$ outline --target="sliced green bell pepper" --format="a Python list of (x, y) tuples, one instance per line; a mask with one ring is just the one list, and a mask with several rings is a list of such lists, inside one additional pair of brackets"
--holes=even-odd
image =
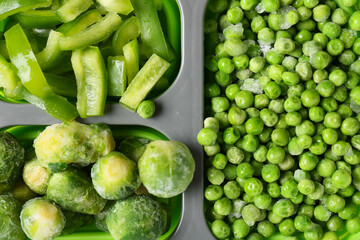
[(65, 73), (72, 72), (73, 70), (71, 62), (71, 52), (65, 52), (65, 55), (58, 65), (52, 68), (47, 70), (46, 73), (54, 74), (57, 75), (61, 74), (61, 75)]
[(5, 19), (0, 21), (0, 32), (4, 32), (8, 21), (8, 18)]
[(28, 10), (37, 8), (48, 7), (52, 4), (52, 0), (3, 0), (1, 1), (0, 2), (0, 20), (2, 20), (9, 16), (10, 16), (19, 12), (27, 11)]
[(62, 36), (59, 41), (61, 50), (72, 50), (84, 48), (100, 42), (108, 38), (113, 32), (117, 30), (120, 25), (122, 21), (121, 17), (115, 13), (109, 13), (104, 17), (96, 23), (88, 28), (74, 35), (70, 36)]
[(109, 57), (108, 60), (108, 64), (107, 66), (109, 78), (108, 95), (111, 96), (115, 96), (117, 97), (122, 96), (126, 89), (127, 85), (126, 66), (125, 62), (125, 58), (122, 56), (116, 56), (114, 57)]
[(101, 4), (104, 7), (110, 12), (115, 12), (120, 14), (127, 15), (133, 11), (134, 9), (130, 1), (131, 0), (97, 0), (97, 2)]
[(92, 4), (93, 6), (93, 1), (91, 0), (69, 0), (63, 5), (58, 9), (57, 8), (56, 13), (60, 19), (64, 22), (69, 22), (73, 20), (82, 13), (86, 11)]
[(77, 88), (75, 79), (73, 79), (57, 75), (45, 73), (45, 76), (48, 83), (54, 92), (59, 95), (67, 97), (71, 97), (76, 98), (77, 94)]
[(171, 60), (167, 43), (164, 35), (154, 1), (132, 0), (132, 3), (134, 7), (134, 11), (139, 21), (141, 33), (141, 37), (143, 44), (150, 48), (152, 53), (154, 53), (168, 61)]
[(122, 55), (123, 53), (123, 47), (130, 41), (136, 38), (140, 35), (140, 28), (138, 20), (135, 16), (132, 16), (124, 21), (119, 28), (114, 34), (112, 40), (112, 47), (115, 55)]
[(103, 115), (106, 101), (108, 86), (108, 80), (107, 71), (100, 50), (96, 47), (91, 47), (81, 50), (77, 50), (73, 52), (72, 61), (77, 83), (78, 89), (78, 98), (77, 107), (81, 117), (95, 116), (99, 116)]
[(21, 25), (26, 27), (33, 28), (37, 28), (44, 29), (53, 27), (61, 23), (61, 21), (53, 10), (27, 10), (29, 11), (17, 13), (15, 16)]
[(157, 10), (160, 11), (162, 9), (163, 5), (163, 0), (154, 0), (155, 5)]
[(86, 12), (82, 14), (72, 21), (64, 24), (59, 27), (56, 31), (59, 32), (63, 33), (64, 36), (70, 36), (78, 33), (100, 20), (102, 17), (99, 11), (95, 9)]
[(16, 73), (16, 72), (11, 65), (5, 58), (0, 55), (0, 87), (4, 88), (10, 91), (14, 89), (16, 89), (15, 88), (20, 80), (19, 79)]
[(147, 95), (157, 82), (163, 75), (170, 66), (170, 63), (155, 54), (154, 53), (141, 69), (127, 88), (120, 100), (120, 104), (121, 104), (127, 108), (132, 111), (136, 111), (137, 107), (141, 102)]
[(8, 52), (6, 47), (6, 43), (5, 40), (0, 40), (0, 55), (4, 57), (5, 59), (9, 60), (9, 57)]
[(17, 73), (21, 81), (27, 90), (32, 94), (39, 98), (52, 96), (54, 93), (49, 86), (33, 52), (29, 42), (24, 32), (18, 23), (4, 34), (7, 48), (11, 61), (17, 69)]
[(25, 87), (21, 85), (14, 89), (11, 93), (7, 93), (7, 96), (12, 96), (12, 97), (16, 96), (17, 99), (23, 99), (45, 111), (51, 116), (62, 121), (67, 122), (73, 120), (79, 116), (75, 106), (72, 104), (65, 98), (58, 95), (55, 95), (42, 98), (39, 98), (31, 94)]
[(127, 71), (127, 75), (128, 83), (130, 84), (133, 79), (139, 71), (139, 64), (140, 66), (139, 59), (139, 45), (137, 39), (134, 39), (123, 47), (123, 49), (126, 65)]
[(66, 53), (62, 51), (59, 46), (59, 40), (62, 34), (58, 32), (51, 30), (48, 39), (46, 47), (39, 53), (37, 54), (36, 55), (37, 60), (42, 70), (45, 71), (54, 67), (60, 63), (65, 54)]

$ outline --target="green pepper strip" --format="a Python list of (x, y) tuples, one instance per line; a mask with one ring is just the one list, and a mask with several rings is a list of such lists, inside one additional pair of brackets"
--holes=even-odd
[(58, 17), (53, 10), (30, 10), (28, 11), (19, 13), (15, 15), (15, 16), (21, 25), (26, 27), (33, 28), (45, 29), (53, 27), (61, 23), (60, 19)]
[(102, 16), (98, 10), (94, 9), (95, 10), (90, 10), (84, 13), (72, 21), (64, 24), (59, 27), (56, 31), (59, 32), (63, 33), (64, 36), (70, 36), (78, 33), (100, 20)]
[(106, 68), (100, 50), (96, 47), (89, 47), (89, 48), (74, 51), (72, 57), (72, 61), (77, 83), (78, 89), (78, 98), (77, 107), (81, 117), (94, 116), (101, 116), (104, 112), (107, 94), (108, 84), (108, 78)]
[(10, 19), (7, 18), (1, 21), (0, 22), (0, 32), (4, 32), (8, 21)]
[(132, 81), (124, 93), (121, 99), (120, 98), (120, 103), (127, 108), (132, 111), (136, 111), (137, 107), (141, 102), (147, 96), (150, 91), (168, 69), (171, 64), (155, 54), (153, 54), (138, 73)]
[(16, 89), (15, 88), (20, 80), (19, 80), (17, 75), (10, 63), (3, 57), (0, 54), (0, 87), (2, 87), (10, 91), (14, 89)]
[(4, 57), (5, 59), (9, 60), (9, 57), (8, 52), (6, 47), (6, 43), (5, 40), (0, 40), (0, 55)]
[(83, 31), (71, 36), (62, 36), (59, 41), (61, 50), (72, 50), (84, 48), (98, 43), (108, 38), (114, 31), (118, 29), (122, 21), (121, 17), (115, 13), (110, 13), (93, 25)]
[(68, 1), (58, 9), (57, 8), (56, 13), (60, 19), (64, 22), (69, 22), (73, 20), (82, 13), (86, 11), (93, 3), (93, 1), (91, 0), (70, 0)]
[(77, 94), (77, 92), (76, 88), (77, 88), (75, 79), (73, 79), (65, 77), (52, 74), (45, 73), (45, 76), (47, 81), (54, 92), (59, 95), (67, 97), (71, 97), (76, 98)]
[(132, 16), (124, 21), (119, 28), (114, 34), (112, 40), (112, 47), (115, 55), (119, 55), (123, 54), (123, 47), (130, 41), (136, 38), (140, 35), (140, 28), (138, 20), (135, 16)]
[(19, 98), (23, 99), (45, 111), (51, 116), (62, 121), (67, 122), (73, 120), (79, 116), (79, 115), (74, 105), (73, 105), (65, 98), (58, 95), (48, 96), (50, 97), (39, 98), (31, 94), (27, 89), (22, 86), (20, 86), (15, 89), (16, 93), (15, 93)]
[(124, 55), (126, 63), (127, 73), (127, 77), (129, 85), (139, 71), (139, 46), (138, 41), (139, 40), (135, 39), (130, 42), (131, 43), (126, 44), (123, 48)]
[(130, 1), (131, 0), (118, 0), (114, 1), (104, 0), (97, 0), (102, 6), (110, 12), (115, 12), (120, 14), (127, 15), (133, 11), (134, 9)]
[(21, 81), (30, 93), (40, 98), (49, 96), (54, 95), (54, 93), (49, 86), (32, 50), (31, 46), (24, 32), (18, 23), (4, 34), (6, 42), (7, 49), (12, 63), (14, 64), (18, 71), (18, 75)]
[(154, 0), (155, 5), (157, 10), (160, 11), (162, 9), (163, 5), (163, 0)]
[(74, 71), (73, 70), (71, 62), (71, 52), (65, 52), (65, 55), (58, 65), (52, 68), (47, 70), (46, 73), (48, 73), (57, 75), (66, 73)]
[(126, 66), (125, 62), (125, 58), (122, 56), (116, 56), (114, 57), (109, 57), (107, 67), (109, 76), (108, 95), (111, 96), (118, 96), (116, 97), (122, 96), (126, 89), (127, 85)]
[(47, 70), (58, 65), (66, 53), (62, 51), (59, 46), (59, 39), (61, 35), (61, 33), (51, 30), (48, 39), (46, 47), (39, 53), (37, 54), (36, 55), (37, 60), (42, 70), (46, 71)]
[(2, 20), (14, 14), (32, 9), (44, 7), (48, 7), (52, 4), (52, 0), (3, 0), (1, 1), (0, 2), (0, 20)]
[[(141, 37), (143, 42), (147, 47), (151, 49), (151, 52), (156, 54), (166, 60), (170, 61), (171, 60), (168, 47), (166, 41), (164, 34), (162, 30), (161, 25), (155, 5), (154, 1), (132, 0), (132, 3), (134, 7), (134, 11), (139, 21), (141, 33)], [(151, 31), (148, 30), (151, 29)]]

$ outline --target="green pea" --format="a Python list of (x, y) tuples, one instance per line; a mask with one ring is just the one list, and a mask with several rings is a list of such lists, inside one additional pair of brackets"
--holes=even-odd
[(217, 185), (209, 185), (205, 190), (205, 198), (210, 201), (215, 201), (219, 199), (223, 196), (223, 190), (221, 186)]
[(268, 151), (266, 156), (269, 162), (275, 164), (281, 163), (285, 158), (285, 152), (283, 148), (279, 147), (270, 147)]
[(331, 231), (341, 231), (339, 230), (343, 229), (344, 223), (342, 219), (336, 215), (333, 215), (327, 222), (327, 228)]
[(295, 198), (298, 193), (298, 187), (297, 183), (293, 180), (287, 180), (281, 187), (281, 195), (286, 198)]
[(280, 187), (277, 182), (272, 182), (267, 185), (267, 190), (268, 194), (273, 198), (276, 198), (280, 196), (281, 195), (281, 191)]
[(272, 199), (270, 195), (265, 193), (261, 193), (260, 195), (255, 196), (254, 200), (254, 204), (260, 209), (266, 209), (271, 205), (272, 201)]
[(336, 170), (332, 176), (332, 181), (335, 187), (342, 189), (343, 189), (349, 186), (350, 185), (352, 180), (351, 175), (348, 171), (340, 169), (341, 170)]
[(256, 178), (251, 178), (247, 179), (244, 186), (244, 190), (248, 195), (252, 196), (256, 196), (260, 194), (263, 190), (263, 186), (260, 180)]
[(230, 199), (237, 199), (240, 195), (240, 191), (241, 193), (240, 187), (236, 181), (228, 181), (224, 186), (224, 190), (223, 190), (226, 197)]
[(243, 110), (237, 107), (231, 107), (230, 109), (227, 117), (230, 124), (235, 125), (239, 125), (243, 124), (246, 118), (246, 112)]
[(351, 117), (347, 117), (341, 124), (341, 132), (346, 135), (350, 136), (354, 136), (358, 131), (360, 129), (360, 125), (359, 121), (355, 118)]
[(254, 173), (254, 169), (252, 165), (250, 163), (244, 162), (246, 163), (240, 163), (237, 167), (237, 176), (240, 178), (245, 179), (250, 178), (252, 177)]
[(204, 146), (207, 146), (215, 144), (217, 137), (217, 133), (213, 130), (209, 128), (205, 128), (201, 129), (197, 136), (198, 143)]
[(311, 64), (313, 68), (317, 69), (321, 69), (320, 70), (325, 68), (330, 64), (331, 60), (331, 59), (330, 55), (326, 52), (322, 51), (317, 51), (319, 52), (314, 53), (311, 58), (310, 60), (310, 64)]
[(280, 176), (280, 170), (278, 166), (274, 164), (267, 164), (262, 168), (261, 173), (263, 180), (270, 183), (278, 180)]
[(225, 178), (225, 174), (222, 171), (212, 167), (207, 170), (207, 177), (210, 183), (214, 185), (219, 185), (223, 182)]
[(236, 104), (239, 108), (244, 109), (248, 108), (253, 105), (254, 100), (254, 96), (253, 95), (250, 91), (244, 90), (240, 91), (235, 95), (235, 100)]
[(211, 227), (212, 232), (217, 238), (222, 239), (227, 238), (230, 234), (230, 228), (228, 224), (225, 221), (221, 220), (214, 220), (216, 221), (212, 222)]

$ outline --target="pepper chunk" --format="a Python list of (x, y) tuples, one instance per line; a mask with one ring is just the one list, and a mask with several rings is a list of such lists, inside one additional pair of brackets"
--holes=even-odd
[(126, 44), (123, 48), (124, 55), (126, 63), (127, 73), (128, 80), (129, 84), (130, 84), (133, 79), (139, 71), (139, 45), (137, 39), (135, 39), (130, 42), (131, 43)]
[(25, 12), (21, 12), (15, 15), (15, 16), (21, 25), (26, 27), (44, 29), (53, 27), (61, 23), (61, 21), (53, 10), (29, 10)]
[(68, 22), (73, 20), (82, 13), (86, 11), (93, 3), (93, 1), (91, 0), (69, 0), (57, 10), (56, 9), (56, 13), (60, 19), (64, 22)]
[(52, 4), (52, 0), (5, 0), (1, 1), (0, 2), (0, 20), (2, 20), (9, 16), (13, 15), (14, 14), (32, 9), (44, 7), (48, 7)]
[(109, 80), (108, 95), (111, 96), (118, 96), (116, 97), (122, 96), (125, 91), (127, 86), (127, 82), (126, 67), (125, 58), (122, 56), (117, 56), (113, 57), (109, 57), (108, 59), (108, 63), (107, 68), (108, 68)]
[[(169, 61), (171, 60), (171, 55), (164, 35), (154, 1), (132, 0), (132, 3), (134, 7), (134, 11), (140, 23), (141, 37), (143, 44), (151, 50), (151, 54), (155, 53), (159, 56)], [(148, 30), (151, 29), (151, 31)]]
[(108, 85), (108, 78), (106, 68), (100, 50), (96, 47), (90, 47), (88, 48), (74, 51), (71, 59), (73, 66), (76, 78), (78, 89), (78, 97), (77, 108), (82, 118), (85, 118), (89, 116), (99, 116), (103, 115), (106, 101)]
[(130, 1), (131, 0), (97, 0), (97, 2), (101, 4), (104, 8), (110, 12), (116, 12), (125, 15), (127, 15), (133, 11), (134, 9)]
[(115, 13), (108, 13), (106, 16), (93, 25), (86, 29), (78, 33), (71, 36), (62, 36), (59, 41), (61, 50), (74, 50), (84, 48), (100, 42), (108, 38), (113, 32), (117, 30), (120, 25), (122, 21), (121, 17)]
[(136, 111), (138, 106), (157, 82), (163, 75), (169, 67), (170, 65), (168, 62), (155, 54), (154, 53), (141, 69), (132, 81), (124, 93), (121, 99), (120, 98), (120, 103), (127, 108), (132, 111)]
[(11, 61), (17, 69), (17, 73), (21, 81), (25, 87), (30, 93), (39, 98), (52, 96), (54, 93), (49, 86), (33, 52), (30, 44), (27, 37), (22, 29), (18, 23), (4, 34), (7, 48)]
[(46, 71), (47, 70), (58, 65), (66, 53), (62, 51), (59, 46), (59, 40), (61, 36), (61, 33), (51, 30), (48, 38), (46, 47), (40, 52), (36, 55), (37, 60), (42, 70)]
[(138, 19), (134, 16), (132, 16), (124, 21), (119, 28), (114, 34), (112, 40), (112, 45), (113, 51), (115, 55), (119, 55), (123, 54), (123, 47), (132, 40), (136, 38), (140, 35), (140, 28)]

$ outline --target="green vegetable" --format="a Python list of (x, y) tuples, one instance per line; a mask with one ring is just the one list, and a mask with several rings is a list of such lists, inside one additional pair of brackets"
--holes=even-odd
[(166, 198), (172, 197), (184, 192), (192, 180), (195, 168), (195, 163), (191, 153), (185, 145), (176, 141), (164, 141), (158, 140), (150, 143), (143, 154), (138, 163), (140, 178), (144, 185), (150, 193), (156, 196)]
[(154, 54), (146, 63), (137, 74), (128, 87), (121, 98), (120, 103), (130, 110), (135, 111), (138, 107), (142, 100), (144, 99), (151, 89), (166, 71), (169, 68), (170, 64), (158, 56)]
[(62, 172), (53, 174), (50, 179), (48, 186), (47, 193), (47, 198), (53, 201), (61, 206), (62, 208), (76, 212), (88, 214), (93, 215), (98, 214), (104, 207), (106, 203), (106, 200), (100, 197), (92, 185), (91, 180), (86, 173), (81, 170), (77, 169), (69, 169)]
[[(112, 208), (106, 219), (106, 223), (110, 233), (114, 239), (125, 240), (129, 239), (136, 240), (150, 240), (159, 238), (165, 230), (167, 218), (167, 214), (165, 210), (161, 205), (161, 204), (147, 196), (134, 196), (126, 199), (117, 201)], [(128, 225), (130, 221), (132, 224)]]
[(126, 72), (128, 80), (129, 85), (139, 71), (139, 47), (137, 39), (135, 39), (131, 41), (123, 47), (123, 51), (125, 59), (126, 65)]
[(141, 157), (145, 151), (146, 149), (147, 144), (151, 142), (147, 139), (138, 138), (130, 137), (129, 137), (117, 144), (117, 150), (119, 151), (132, 160), (138, 162)]
[(53, 10), (29, 10), (24, 12), (20, 12), (15, 15), (16, 18), (23, 26), (31, 28), (37, 28), (44, 29), (53, 27), (61, 23), (61, 21)]
[(124, 21), (120, 26), (118, 30), (114, 33), (112, 40), (112, 48), (115, 54), (118, 55), (123, 54), (123, 48), (127, 43), (136, 38), (140, 35), (140, 25), (138, 19), (134, 16), (132, 16)]
[(93, 1), (91, 0), (68, 0), (58, 9), (56, 11), (57, 16), (64, 22), (68, 22), (73, 20), (79, 15), (83, 12), (87, 10), (93, 3)]
[(109, 153), (114, 149), (115, 145), (110, 129), (105, 124), (94, 124), (89, 126), (75, 122), (71, 122), (67, 123), (57, 124), (47, 127), (34, 141), (34, 146), (38, 160), (41, 164), (45, 166), (50, 163), (56, 163), (63, 162), (67, 164), (74, 163), (83, 166), (96, 162), (97, 159)]
[(38, 1), (30, 0), (11, 0), (9, 1), (2, 1), (0, 4), (0, 21), (5, 19), (9, 16), (10, 16), (19, 12), (23, 12), (31, 9), (44, 7), (48, 7), (52, 4), (52, 0), (36, 0)]
[(147, 119), (151, 118), (154, 115), (155, 111), (155, 105), (153, 101), (149, 100), (145, 100), (140, 103), (137, 109), (137, 112), (142, 118)]
[(4, 239), (25, 240), (26, 238), (25, 234), (23, 231), (21, 227), (20, 218), (20, 214), (22, 205), (19, 201), (12, 197), (7, 195), (0, 195), (0, 208), (1, 224), (0, 239)]
[(89, 116), (100, 116), (104, 114), (107, 93), (108, 87), (108, 77), (104, 61), (101, 54), (100, 50), (96, 47), (89, 47), (89, 48), (73, 51), (71, 59), (75, 74), (77, 83), (77, 108), (81, 117), (85, 118)]
[(35, 198), (25, 203), (21, 212), (20, 217), (21, 221), (21, 225), (23, 229), (27, 236), (31, 239), (53, 239), (60, 235), (65, 226), (65, 218), (60, 208), (53, 204), (48, 200), (40, 198)]
[(63, 214), (65, 218), (66, 222), (64, 229), (62, 231), (61, 235), (66, 235), (70, 234), (74, 232), (78, 229), (89, 223), (92, 219), (92, 216), (90, 215), (83, 214), (69, 211), (65, 210), (62, 210)]
[(92, 168), (91, 173), (92, 181), (96, 190), (102, 197), (106, 199), (113, 200), (123, 199), (129, 196), (139, 187), (141, 183), (137, 169), (136, 162), (128, 158), (124, 155), (118, 152), (112, 152), (107, 155), (101, 158), (96, 162)]
[(118, 96), (116, 97), (122, 96), (126, 89), (127, 85), (127, 69), (125, 61), (125, 58), (122, 56), (117, 56), (115, 57), (109, 57), (107, 66), (108, 72), (109, 81), (108, 86), (108, 95), (111, 96)]
[(23, 167), (24, 161), (24, 149), (16, 139), (10, 134), (6, 132), (2, 132), (0, 135), (0, 193), (3, 193), (10, 189), (13, 186), (20, 175), (21, 168)]

